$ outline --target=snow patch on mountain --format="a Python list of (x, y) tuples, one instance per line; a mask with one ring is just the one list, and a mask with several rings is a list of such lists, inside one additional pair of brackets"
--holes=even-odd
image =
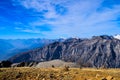
[(120, 34), (119, 36), (118, 34), (114, 36), (114, 38), (119, 39), (120, 39)]

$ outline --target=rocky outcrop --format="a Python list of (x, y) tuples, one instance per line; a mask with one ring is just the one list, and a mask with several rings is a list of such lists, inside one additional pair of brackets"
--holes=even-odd
[(76, 64), (71, 62), (65, 62), (61, 60), (52, 60), (50, 61), (42, 62), (38, 63), (35, 67), (41, 68), (45, 68), (56, 67), (63, 67), (68, 66), (73, 68), (78, 67), (80, 66)]
[(34, 67), (39, 63), (37, 62), (21, 62), (19, 63), (14, 63), (10, 66), (13, 67)]
[(15, 56), (9, 59), (12, 62), (19, 62), (38, 61), (42, 62), (43, 61), (47, 61), (56, 59), (60, 59), (66, 61), (75, 62), (81, 65), (95, 67), (103, 67), (101, 66), (110, 67), (120, 67), (120, 40), (116, 39), (111, 36), (108, 36), (105, 35), (101, 36), (95, 36), (90, 39), (84, 39), (72, 38), (68, 39), (63, 42), (55, 42), (49, 45), (42, 48), (37, 49), (22, 53)]

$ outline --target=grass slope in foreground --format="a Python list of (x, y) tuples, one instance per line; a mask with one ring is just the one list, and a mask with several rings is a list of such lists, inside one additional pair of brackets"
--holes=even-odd
[[(63, 69), (65, 68), (34, 68), (30, 67), (32, 68), (22, 67), (24, 68), (1, 68), (0, 71), (0, 80), (120, 80), (120, 69), (95, 69), (85, 68), (81, 69), (77, 68), (71, 68), (68, 70)], [(105, 78), (107, 79), (104, 79)]]

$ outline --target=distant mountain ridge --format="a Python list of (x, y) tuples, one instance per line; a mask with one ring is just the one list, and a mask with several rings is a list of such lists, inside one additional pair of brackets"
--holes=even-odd
[(39, 48), (49, 44), (50, 43), (52, 43), (56, 41), (61, 41), (64, 39), (43, 39), (37, 38), (39, 39), (0, 39), (0, 53), (1, 57), (0, 55), (0, 60), (5, 60), (14, 55), (20, 53), (30, 50), (37, 48)]
[(90, 66), (95, 67), (100, 67), (104, 65), (104, 66), (109, 67), (120, 68), (120, 40), (115, 38), (112, 36), (103, 35), (101, 36), (94, 36), (90, 39), (86, 39), (72, 38), (66, 39), (65, 41), (61, 42), (55, 42), (41, 48), (36, 49), (19, 54), (10, 58), (9, 61), (14, 62), (23, 62), (38, 61), (42, 62), (43, 61), (47, 61), (51, 60), (58, 59), (65, 61), (78, 63), (78, 64)]

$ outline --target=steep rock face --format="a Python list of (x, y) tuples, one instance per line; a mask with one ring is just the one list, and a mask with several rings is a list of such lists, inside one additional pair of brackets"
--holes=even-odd
[(63, 42), (55, 42), (49, 45), (42, 48), (30, 51), (23, 53), (20, 54), (13, 57), (9, 59), (12, 62), (20, 62), (39, 61), (47, 61), (57, 59), (62, 59), (60, 60), (75, 62), (83, 65), (95, 67), (99, 67), (103, 66), (108, 67), (120, 67), (120, 40), (113, 38), (114, 37), (103, 35), (105, 36), (95, 36), (90, 39), (80, 39), (72, 38), (68, 39)]

